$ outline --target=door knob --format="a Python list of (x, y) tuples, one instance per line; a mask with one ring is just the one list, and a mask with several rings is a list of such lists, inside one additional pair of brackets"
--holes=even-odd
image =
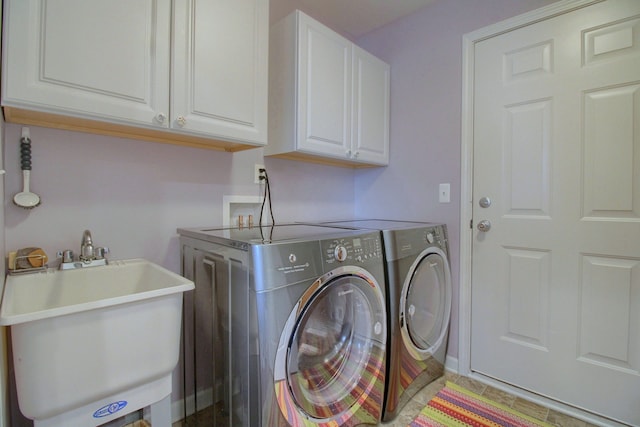
[(488, 197), (482, 197), (479, 201), (479, 203), (480, 207), (485, 208), (487, 208), (491, 206), (491, 199)]
[(479, 222), (477, 226), (477, 229), (482, 232), (487, 232), (491, 229), (491, 225), (490, 221), (486, 220), (483, 220)]

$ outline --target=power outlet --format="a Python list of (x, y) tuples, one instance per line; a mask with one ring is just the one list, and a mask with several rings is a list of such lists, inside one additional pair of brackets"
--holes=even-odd
[(259, 178), (265, 176), (263, 172), (260, 172), (260, 169), (265, 169), (265, 166), (260, 164), (255, 164), (254, 167), (254, 183), (256, 184), (260, 184), (264, 182)]

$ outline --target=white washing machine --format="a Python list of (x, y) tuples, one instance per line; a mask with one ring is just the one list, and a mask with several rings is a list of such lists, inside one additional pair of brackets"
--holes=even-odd
[[(238, 229), (179, 229), (185, 273), (208, 269), (206, 280), (196, 280), (195, 300), (205, 302), (203, 308), (212, 307), (212, 331), (214, 375), (213, 402), (216, 407), (215, 426), (253, 427), (308, 426), (351, 426), (380, 423), (382, 412), (386, 370), (385, 361), (387, 338), (383, 255), (380, 231), (352, 230), (299, 224)], [(212, 297), (204, 297), (208, 288)]]
[(423, 387), (443, 375), (447, 346), (452, 296), (446, 224), (383, 220), (352, 220), (327, 222), (328, 226), (355, 229), (380, 230), (383, 237), (388, 303), (387, 307), (389, 334), (385, 399), (382, 421), (389, 421), (395, 418), (404, 405)]

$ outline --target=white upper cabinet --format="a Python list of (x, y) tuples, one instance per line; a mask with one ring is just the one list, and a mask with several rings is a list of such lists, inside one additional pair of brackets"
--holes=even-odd
[(350, 166), (372, 166), (389, 164), (389, 92), (390, 70), (388, 65), (322, 24), (297, 10), (272, 27), (270, 37), (269, 129), (270, 139), (269, 144), (265, 149), (265, 155)]
[(388, 164), (389, 156), (389, 118), (390, 92), (389, 88), (390, 74), (390, 66), (354, 44), (353, 51), (353, 90), (352, 141), (352, 151), (354, 156), (361, 161), (376, 164)]
[[(170, 48), (170, 0), (144, 1), (115, 0), (107, 1), (68, 0), (55, 2), (38, 0), (5, 1), (5, 28), (3, 51), (3, 105), (38, 110), (51, 113), (67, 113), (84, 117), (99, 117), (103, 119), (148, 125), (153, 123), (159, 114), (168, 114)], [(156, 125), (166, 126), (166, 120)]]
[(173, 2), (169, 0), (4, 0), (4, 19), (2, 85), (2, 104), (8, 121), (74, 129), (183, 144), (231, 150), (266, 144), (267, 137), (268, 0), (182, 0)]
[(307, 16), (300, 13), (298, 32), (298, 112), (298, 149), (309, 152), (344, 157), (347, 150), (351, 149), (351, 73), (352, 69), (351, 58), (351, 43), (328, 28), (313, 21)]
[(268, 0), (182, 0), (174, 2), (174, 29), (171, 96), (172, 126), (206, 134), (220, 134), (236, 140), (263, 144), (267, 143), (268, 49)]

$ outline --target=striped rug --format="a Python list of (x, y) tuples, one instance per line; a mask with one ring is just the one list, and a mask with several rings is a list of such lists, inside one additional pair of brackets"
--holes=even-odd
[(409, 427), (464, 427), (468, 426), (483, 427), (551, 427), (551, 425), (518, 412), (508, 407), (485, 398), (453, 383), (447, 382), (446, 386), (432, 399), (428, 403), (418, 416), (412, 421)]

